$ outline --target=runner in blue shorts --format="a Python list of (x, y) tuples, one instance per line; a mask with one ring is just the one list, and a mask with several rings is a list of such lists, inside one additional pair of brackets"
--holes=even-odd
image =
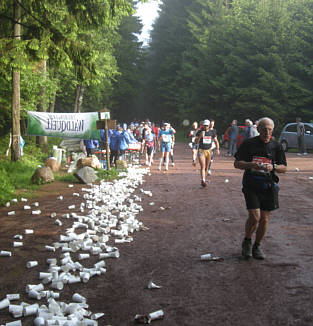
[(163, 162), (165, 161), (165, 170), (168, 170), (169, 160), (169, 153), (171, 152), (172, 140), (173, 130), (169, 128), (169, 124), (167, 123), (163, 123), (163, 126), (159, 134), (159, 141), (161, 153), (161, 157), (159, 165), (159, 170), (161, 170)]

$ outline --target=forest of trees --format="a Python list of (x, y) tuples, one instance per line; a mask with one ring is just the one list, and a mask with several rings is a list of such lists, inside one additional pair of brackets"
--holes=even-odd
[(256, 119), (266, 115), (272, 117), (280, 128), (287, 121), (294, 121), (296, 116), (301, 116), (304, 121), (312, 121), (313, 115), (313, 0), (163, 0), (159, 17), (154, 27), (147, 60), (147, 81), (145, 85), (146, 106), (155, 120), (160, 115), (166, 119), (171, 119), (178, 123), (185, 118), (198, 121), (204, 118), (214, 118), (222, 131), (234, 118), (242, 122), (245, 118)]
[(13, 126), (13, 134), (20, 133), (18, 123), (25, 132), (25, 118), (29, 110), (56, 112), (84, 112), (97, 111), (106, 106), (111, 110), (113, 119), (128, 121), (134, 118), (144, 119), (148, 117), (155, 121), (168, 120), (177, 125), (184, 119), (195, 120), (214, 117), (221, 131), (235, 118), (242, 122), (245, 118), (256, 119), (262, 116), (270, 116), (280, 126), (300, 115), (305, 122), (313, 119), (313, 0), (163, 0), (158, 18), (154, 23), (150, 43), (144, 47), (137, 37), (143, 26), (135, 14), (136, 0), (11, 0), (0, 2), (0, 15), (2, 23), (0, 30), (0, 135), (4, 136)]

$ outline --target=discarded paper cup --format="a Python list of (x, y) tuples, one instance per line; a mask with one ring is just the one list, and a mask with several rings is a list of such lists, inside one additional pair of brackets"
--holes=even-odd
[(147, 286), (148, 289), (159, 289), (163, 287), (157, 285), (150, 280)]
[(24, 210), (30, 210), (31, 208), (31, 206), (27, 205), (25, 205), (24, 208)]
[(148, 316), (152, 322), (153, 319), (154, 320), (159, 319), (163, 319), (164, 317), (164, 312), (163, 310), (159, 310), (151, 313), (150, 312)]
[(22, 326), (22, 324), (21, 320), (16, 320), (18, 321), (14, 321), (6, 323), (5, 326)]
[(26, 267), (29, 268), (31, 268), (37, 266), (38, 265), (38, 261), (29, 261), (26, 263)]
[(0, 309), (3, 309), (9, 306), (10, 305), (10, 301), (6, 298), (0, 301)]
[(81, 295), (78, 293), (74, 293), (72, 297), (72, 299), (74, 302), (81, 303), (86, 302), (86, 298)]
[(68, 205), (68, 209), (75, 209), (75, 205), (70, 205), (69, 207)]
[(31, 290), (35, 290), (35, 291), (39, 292), (43, 290), (44, 290), (44, 285), (41, 283), (34, 285), (30, 284), (26, 285), (26, 291), (27, 293), (31, 291)]
[(0, 251), (0, 256), (7, 256), (11, 257), (12, 255), (13, 254), (9, 251)]
[(11, 313), (14, 318), (18, 318), (23, 316), (23, 306), (21, 305), (11, 305), (10, 303), (9, 308), (9, 313)]
[(90, 258), (90, 254), (86, 253), (87, 254), (80, 254), (78, 255), (78, 259), (81, 260)]
[(31, 298), (38, 300), (42, 299), (40, 298), (42, 297), (40, 293), (34, 290), (30, 290), (28, 294), (28, 297)]
[(32, 210), (32, 215), (40, 215), (41, 214), (41, 210), (34, 210), (33, 212)]
[(8, 216), (15, 215), (15, 211), (10, 211), (9, 213), (8, 211)]
[(37, 303), (35, 304), (29, 305), (24, 307), (23, 314), (24, 316), (28, 316), (37, 314), (37, 313), (39, 306)]
[(87, 283), (89, 281), (90, 277), (90, 273), (84, 272), (86, 273), (82, 273), (81, 278), (81, 280), (84, 282), (82, 283)]
[(50, 251), (55, 252), (56, 248), (55, 250), (55, 247), (50, 246), (46, 245), (45, 248), (46, 250)]
[(39, 279), (42, 279), (51, 277), (52, 279), (52, 273), (46, 272), (40, 272), (39, 275)]
[(63, 196), (58, 196), (57, 199), (59, 200), (63, 200)]
[(17, 239), (22, 240), (23, 238), (23, 236), (18, 234), (14, 236), (14, 239)]
[(70, 275), (70, 277), (68, 279), (68, 283), (71, 284), (77, 283), (81, 282), (81, 278), (78, 276)]
[(34, 230), (30, 229), (25, 229), (24, 233), (25, 231), (25, 234), (33, 234), (34, 232)]
[(23, 246), (23, 242), (13, 242), (13, 247), (22, 247)]
[(62, 290), (64, 286), (64, 283), (61, 281), (52, 281), (51, 284), (51, 288), (57, 289), (58, 290)]
[(203, 260), (211, 260), (212, 259), (212, 255), (210, 254), (204, 254), (200, 256), (200, 259)]
[(37, 326), (44, 326), (45, 324), (45, 319), (42, 317), (36, 317), (34, 320), (34, 325)]
[(11, 301), (18, 300), (20, 299), (20, 294), (8, 294), (7, 293), (6, 298)]

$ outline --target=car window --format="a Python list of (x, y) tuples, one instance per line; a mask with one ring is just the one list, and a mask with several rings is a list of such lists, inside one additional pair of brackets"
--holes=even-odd
[(287, 127), (285, 131), (288, 132), (297, 132), (297, 125), (295, 124), (293, 125), (291, 125)]
[[(305, 125), (305, 132), (308, 134), (313, 135), (313, 128), (311, 126), (307, 125)], [(309, 130), (309, 134), (308, 132)]]

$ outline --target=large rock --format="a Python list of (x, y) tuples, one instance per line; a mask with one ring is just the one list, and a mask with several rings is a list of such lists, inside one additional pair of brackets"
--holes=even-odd
[(56, 158), (52, 157), (50, 157), (46, 159), (45, 164), (46, 167), (50, 167), (53, 172), (54, 172), (58, 171), (60, 167), (60, 163), (58, 162)]
[(31, 179), (32, 183), (36, 184), (40, 184), (49, 183), (54, 181), (54, 176), (52, 171), (50, 167), (41, 167), (36, 170)]
[(86, 184), (95, 182), (98, 178), (93, 168), (87, 166), (80, 169), (74, 174), (77, 179), (81, 182)]
[(77, 169), (80, 169), (87, 166), (92, 168), (95, 169), (100, 169), (101, 167), (100, 163), (97, 157), (93, 156), (91, 157), (81, 158), (76, 162)]

